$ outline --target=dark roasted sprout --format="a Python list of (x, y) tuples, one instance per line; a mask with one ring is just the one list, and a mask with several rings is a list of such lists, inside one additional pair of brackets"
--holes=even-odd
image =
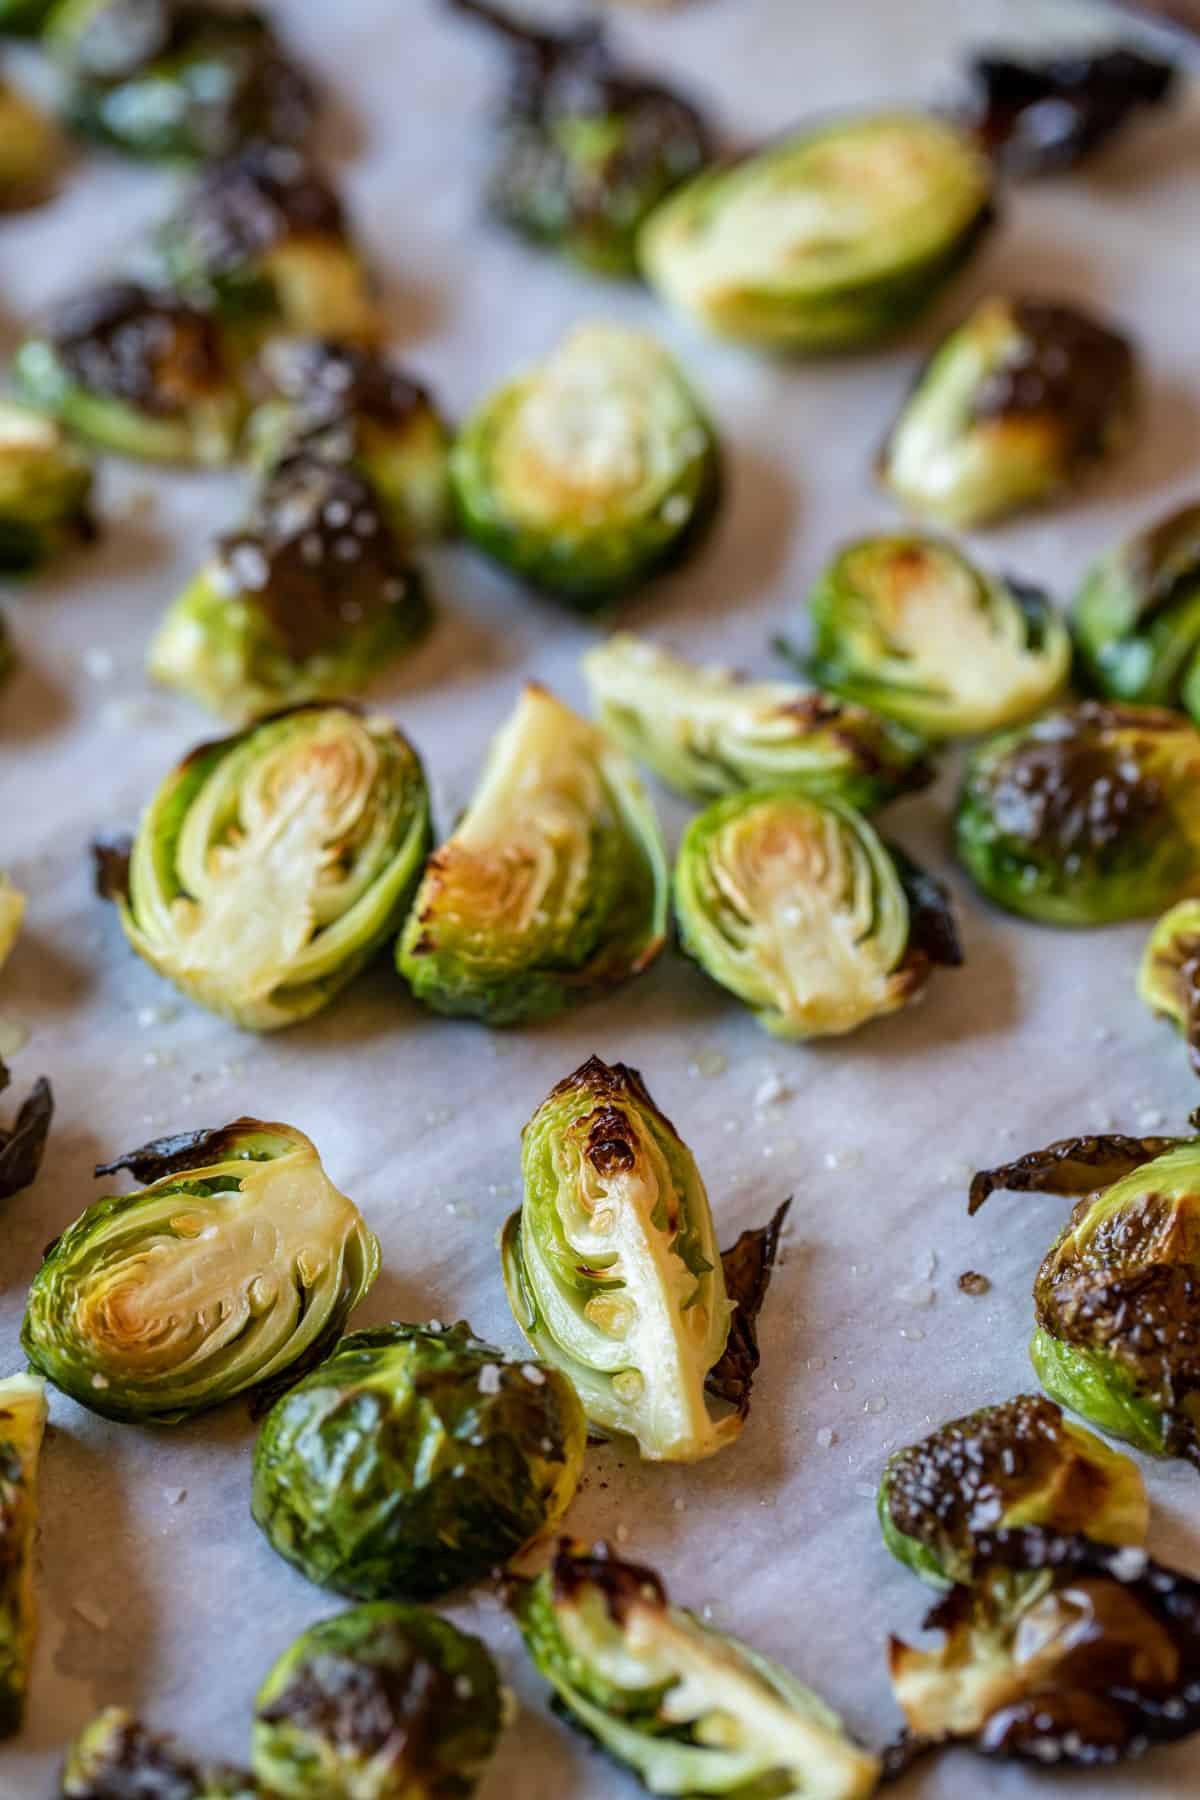
[(1002, 170), (1017, 176), (1058, 173), (1076, 166), (1120, 133), (1135, 113), (1160, 106), (1170, 98), (1177, 74), (1172, 66), (1123, 45), (1098, 51), (1065, 52), (1037, 61), (1018, 60), (1005, 54), (981, 54), (972, 58), (970, 71), (975, 91), (966, 117)]
[[(62, 155), (62, 145), (54, 125), (37, 105), (5, 80), (0, 73), (0, 214), (36, 203), (47, 197), (52, 189)], [(4, 30), (2, 10), (0, 11), (0, 34)]]
[[(53, 1099), (50, 1084), (44, 1076), (36, 1081), (29, 1096), (20, 1107), (11, 1126), (0, 1126), (0, 1201), (9, 1198), (32, 1184), (39, 1172), (53, 1115)], [(9, 1086), (11, 1076), (6, 1064), (0, 1059), (0, 1094)], [(0, 910), (3, 906), (4, 892), (0, 884)]]
[(60, 1800), (267, 1800), (249, 1774), (228, 1767), (200, 1765), (176, 1749), (170, 1737), (154, 1735), (125, 1710), (114, 1706), (105, 1709), (83, 1729), (71, 1747), (61, 1779)]
[(745, 1800), (867, 1800), (879, 1784), (880, 1760), (851, 1741), (837, 1715), (778, 1664), (672, 1604), (654, 1572), (619, 1560), (602, 1544), (588, 1554), (564, 1541), (549, 1569), (534, 1581), (518, 1585), (512, 1604), (531, 1659), (554, 1691), (556, 1709), (655, 1794)]
[(586, 1446), (586, 1421), (571, 1383), (552, 1366), (506, 1363), (502, 1352), (474, 1337), (467, 1325), (390, 1324), (355, 1333), (275, 1405), (262, 1426), (254, 1456), (252, 1513), (274, 1548), (314, 1583), (357, 1598), (430, 1598), (486, 1576), (559, 1520), (574, 1496)]
[(1184, 1034), (1192, 1070), (1200, 1076), (1200, 899), (1185, 899), (1169, 910), (1154, 928), (1145, 950), (1138, 977), (1138, 993), (1151, 1011), (1169, 1020)]
[(1074, 604), (1072, 621), (1081, 666), (1092, 688), (1101, 695), (1117, 701), (1182, 707), (1200, 722), (1200, 502), (1190, 503), (1170, 513), (1103, 556), (1088, 572)]
[(0, 1740), (17, 1732), (22, 1724), (31, 1666), (36, 1628), (34, 1584), (34, 1549), (37, 1526), (37, 1470), (47, 1413), (44, 1383), (38, 1377), (23, 1373), (0, 1380)]
[(882, 482), (912, 513), (965, 530), (1051, 498), (1076, 483), (1086, 470), (1121, 447), (1129, 435), (1135, 407), (1135, 358), (1130, 342), (1110, 327), (1072, 307), (1034, 298), (987, 297), (947, 336), (921, 372), (880, 453), (877, 471)]
[(256, 1697), (252, 1766), (264, 1794), (275, 1800), (459, 1800), (471, 1800), (494, 1751), (505, 1721), (507, 1702), (494, 1661), (483, 1642), (422, 1607), (384, 1602), (354, 1608), (307, 1630), (277, 1662)]
[(1196, 803), (1200, 773), (1200, 732), (1175, 712), (1090, 702), (1049, 712), (1036, 721), (983, 742), (970, 757), (957, 811), (956, 842), (959, 860), (983, 893), (998, 905), (1029, 918), (1060, 925), (1091, 926), (1150, 915), (1200, 889), (1200, 815)]
[(70, 544), (91, 538), (94, 530), (90, 507), (93, 476), (90, 461), (71, 445), (58, 425), (35, 410), (0, 398), (0, 575), (26, 573), (45, 563)]

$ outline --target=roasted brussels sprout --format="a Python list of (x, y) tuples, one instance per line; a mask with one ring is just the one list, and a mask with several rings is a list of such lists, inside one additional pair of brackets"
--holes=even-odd
[[(0, 214), (35, 203), (48, 195), (61, 159), (62, 147), (55, 127), (37, 105), (0, 76)], [(0, 15), (0, 34), (5, 28)]]
[(65, 303), (52, 313), (41, 333), (26, 340), (16, 354), (15, 371), (26, 398), (87, 440), (119, 454), (169, 462), (223, 464), (233, 457), (243, 406), (222, 338), (211, 315), (176, 297), (126, 282), (104, 285)]
[(971, 1582), (974, 1544), (981, 1533), (1031, 1524), (1066, 1533), (1077, 1531), (1106, 1544), (1144, 1544), (1148, 1527), (1148, 1500), (1138, 1467), (1086, 1430), (1064, 1419), (1058, 1405), (1042, 1396), (1022, 1395), (955, 1420), (889, 1458), (878, 1492), (878, 1512), (885, 1545), (899, 1560), (936, 1588)]
[(383, 1601), (355, 1608), (307, 1630), (276, 1664), (256, 1698), (253, 1767), (264, 1792), (278, 1800), (334, 1800), (334, 1796), (361, 1796), (363, 1800), (467, 1800), (474, 1794), (504, 1726), (507, 1701), (493, 1659), (482, 1641), (425, 1609)]
[(543, 689), (531, 683), (491, 748), (479, 787), (455, 832), (431, 857), (398, 946), (398, 968), (420, 1000), (437, 1011), (503, 1025), (549, 1017), (582, 998), (620, 983), (649, 967), (665, 941), (669, 878), (665, 850), (657, 818), (632, 766), (602, 735)]
[(675, 905), (682, 946), (714, 980), (741, 999), (772, 1035), (795, 1039), (845, 1033), (920, 997), (935, 965), (957, 966), (963, 960), (947, 895), (939, 884), (879, 838), (870, 824), (844, 802), (761, 786), (719, 800), (691, 821), (682, 839), (675, 874)]
[(955, 828), (958, 858), (984, 895), (1005, 909), (1042, 922), (1072, 926), (1092, 926), (1149, 915), (1200, 888), (1200, 814), (1193, 803), (1200, 774), (1200, 733), (1175, 713), (1091, 702), (1052, 711), (1030, 724), (991, 738), (972, 751), (959, 801)]
[(1075, 603), (1072, 620), (1081, 666), (1094, 690), (1112, 700), (1170, 706), (1180, 705), (1200, 721), (1200, 505), (1200, 501), (1180, 508), (1102, 557), (1088, 572)]
[(429, 844), (429, 802), (420, 758), (398, 729), (385, 719), (360, 715), (346, 705), (301, 707), (192, 752), (164, 781), (143, 815), (126, 871), (118, 858), (104, 858), (105, 897), (116, 899), (127, 938), (140, 956), (192, 998), (250, 1030), (267, 1031), (293, 1025), (324, 1007), (396, 932), (408, 909)]
[(836, 1714), (789, 1673), (735, 1638), (701, 1623), (693, 1614), (670, 1604), (661, 1580), (649, 1569), (620, 1561), (602, 1544), (589, 1555), (563, 1542), (549, 1570), (516, 1590), (514, 1608), (530, 1657), (554, 1691), (557, 1708), (616, 1761), (629, 1767), (652, 1794), (686, 1796), (778, 1796), (782, 1800), (865, 1800), (878, 1786), (880, 1761), (851, 1741)]
[(56, 424), (32, 409), (0, 399), (0, 574), (26, 572), (46, 561), (71, 542), (90, 538), (94, 531), (89, 505), (92, 485), (91, 464), (71, 445)]
[(465, 1323), (444, 1327), (393, 1323), (354, 1333), (274, 1407), (263, 1424), (255, 1451), (251, 1513), (278, 1553), (318, 1584), (358, 1598), (430, 1598), (485, 1576), (558, 1521), (574, 1497), (587, 1441), (584, 1415), (571, 1383), (552, 1366), (506, 1363), (502, 1352), (475, 1338)]
[(258, 1785), (248, 1773), (221, 1766), (201, 1766), (176, 1751), (170, 1739), (152, 1734), (125, 1710), (113, 1706), (101, 1712), (80, 1734), (69, 1751), (60, 1789), (61, 1800), (260, 1800)]
[(646, 277), (667, 299), (719, 334), (772, 348), (812, 352), (842, 349), (876, 341), (897, 329), (923, 308), (974, 250), (992, 217), (991, 174), (987, 161), (957, 126), (933, 116), (898, 112), (839, 119), (810, 128), (731, 165), (720, 166), (691, 180), (653, 213), (640, 235), (639, 254)]
[(152, 677), (191, 696), (238, 724), (281, 708), (358, 691), (409, 650), (428, 624), (429, 607), (422, 578), (411, 566), (385, 520), (375, 491), (356, 472), (302, 449), (276, 466), (260, 493), (247, 526), (220, 539), (214, 556), (170, 607), (150, 647), (147, 664)]
[(921, 372), (880, 453), (877, 468), (881, 482), (914, 514), (966, 530), (1048, 499), (1076, 482), (1090, 465), (1120, 449), (1130, 432), (1135, 400), (1135, 360), (1129, 340), (1075, 308), (1032, 298), (987, 297), (947, 336)]
[(4, 965), (16, 943), (26, 911), (26, 896), (15, 885), (6, 873), (0, 871), (0, 969)]
[(338, 1338), (352, 1309), (370, 1289), (379, 1268), (379, 1247), (353, 1203), (329, 1181), (313, 1143), (293, 1127), (242, 1118), (225, 1127), (156, 1140), (96, 1170), (98, 1178), (127, 1168), (146, 1188), (96, 1201), (52, 1244), (30, 1290), (21, 1341), (31, 1365), (84, 1407), (117, 1421), (173, 1424), (249, 1390), (272, 1392), (283, 1378), (294, 1379)]
[(1184, 1035), (1193, 1071), (1200, 1076), (1200, 899), (1187, 899), (1170, 909), (1154, 928), (1144, 954), (1138, 977), (1138, 994), (1153, 1012), (1170, 1020)]
[(24, 1372), (0, 1381), (0, 1739), (16, 1733), (22, 1723), (36, 1628), (34, 1585), (34, 1543), (37, 1525), (37, 1467), (48, 1412), (43, 1381)]
[(811, 673), (817, 682), (933, 738), (996, 730), (1039, 711), (1062, 691), (1069, 678), (1072, 654), (1070, 634), (1040, 589), (983, 574), (947, 542), (926, 536), (908, 533), (860, 539), (842, 549), (818, 578), (810, 598), (815, 636)]
[[(49, 1082), (43, 1077), (38, 1079), (30, 1095), (20, 1108), (11, 1128), (0, 1126), (0, 1200), (8, 1198), (32, 1184), (40, 1169), (53, 1116), (53, 1098)], [(0, 1094), (8, 1087), (11, 1077), (7, 1066), (0, 1059)]]
[(1169, 98), (1176, 81), (1173, 67), (1123, 45), (1095, 52), (1067, 52), (1038, 61), (1019, 61), (1004, 55), (986, 54), (973, 57), (970, 70), (975, 91), (967, 117), (986, 148), (1005, 171), (1019, 176), (1061, 172), (1080, 163), (1121, 131), (1131, 115), (1140, 109), (1158, 107)]
[(595, 324), (576, 328), (545, 362), (494, 392), (466, 424), (451, 454), (451, 477), (463, 530), (479, 548), (526, 580), (582, 611), (594, 610), (680, 557), (694, 542), (715, 509), (719, 488), (718, 450), (712, 431), (671, 357), (647, 335), (620, 326)]

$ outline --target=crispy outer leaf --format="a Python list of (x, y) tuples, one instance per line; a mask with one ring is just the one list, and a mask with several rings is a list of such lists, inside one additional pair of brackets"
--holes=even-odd
[(894, 843), (885, 839), (886, 846), (894, 861), (908, 902), (910, 915), (909, 953), (921, 953), (934, 965), (959, 968), (966, 961), (948, 888)]
[(1100, 1190), (1188, 1141), (1178, 1137), (1156, 1137), (1138, 1138), (1118, 1134), (1081, 1136), (1057, 1141), (1042, 1150), (1029, 1152), (1012, 1163), (976, 1173), (971, 1183), (968, 1213), (975, 1215), (994, 1191), (1040, 1192), (1066, 1196), (1085, 1195)]
[(95, 890), (100, 898), (109, 901), (128, 898), (129, 890), (129, 873), (133, 842), (132, 834), (127, 833), (115, 833), (105, 837), (93, 839), (91, 846)]
[(792, 1203), (790, 1198), (782, 1203), (766, 1226), (745, 1230), (721, 1258), (728, 1297), (736, 1305), (723, 1355), (706, 1377), (707, 1391), (732, 1405), (743, 1419), (749, 1410), (752, 1383), (760, 1361), (756, 1321), (766, 1296), (777, 1257), (780, 1235)]
[(243, 1117), (222, 1128), (205, 1128), (156, 1139), (109, 1162), (96, 1165), (93, 1173), (99, 1179), (123, 1170), (131, 1172), (139, 1182), (146, 1184), (192, 1169), (205, 1167), (237, 1154), (239, 1141), (245, 1133), (257, 1133), (274, 1129), (253, 1118)]
[[(38, 1079), (30, 1095), (21, 1107), (11, 1128), (0, 1127), (0, 1199), (8, 1198), (33, 1183), (40, 1168), (53, 1115), (53, 1097), (49, 1081), (44, 1077)], [(7, 1067), (0, 1060), (0, 1092), (8, 1086), (11, 1078)]]

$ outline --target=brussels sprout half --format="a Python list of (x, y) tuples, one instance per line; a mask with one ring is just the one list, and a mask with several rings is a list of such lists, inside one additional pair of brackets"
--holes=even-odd
[(885, 845), (868, 822), (842, 802), (764, 786), (719, 800), (688, 824), (680, 846), (675, 875), (675, 905), (682, 947), (712, 978), (748, 1005), (764, 1028), (775, 1036), (796, 1039), (845, 1033), (920, 997), (936, 964), (956, 966), (963, 960), (945, 891), (898, 850)]
[(1043, 593), (1023, 584), (983, 574), (947, 542), (911, 533), (865, 538), (844, 547), (820, 575), (810, 595), (815, 641), (809, 668), (816, 682), (932, 738), (974, 734), (1012, 724), (1037, 712), (1062, 692), (1069, 678), (1072, 654), (1070, 635)]
[(573, 1498), (583, 1463), (587, 1432), (583, 1412), (570, 1382), (552, 1366), (506, 1363), (502, 1352), (475, 1338), (464, 1322), (449, 1328), (395, 1323), (357, 1332), (277, 1403), (262, 1426), (254, 1455), (252, 1515), (277, 1552), (317, 1584), (357, 1598), (430, 1598), (486, 1576), (559, 1520)]
[(878, 477), (913, 513), (966, 530), (1045, 500), (1077, 481), (1088, 466), (1119, 450), (1129, 434), (1135, 402), (1135, 360), (1130, 342), (1113, 330), (1074, 308), (1038, 300), (993, 296), (982, 301), (943, 341), (919, 376), (878, 458)]
[(190, 997), (250, 1030), (268, 1031), (292, 1025), (324, 1007), (398, 929), (418, 881), (430, 834), (428, 797), (420, 758), (398, 729), (380, 717), (361, 716), (347, 705), (301, 707), (193, 751), (163, 782), (144, 814), (124, 873), (117, 859), (106, 859), (105, 897), (116, 899), (125, 933), (137, 953)]
[(24, 406), (0, 399), (0, 575), (30, 572), (72, 543), (91, 539), (95, 529), (90, 510), (92, 471), (89, 461), (70, 444), (55, 422)]
[(1200, 776), (1200, 732), (1175, 713), (1091, 702), (1050, 712), (1033, 722), (985, 741), (969, 757), (954, 826), (958, 859), (982, 893), (1004, 909), (1047, 924), (1093, 926), (1152, 914), (1200, 889), (1200, 813), (1194, 801)]
[[(46, 197), (52, 189), (62, 156), (62, 145), (55, 127), (38, 106), (0, 76), (0, 213), (34, 204)], [(0, 15), (0, 34), (5, 29)]]
[(153, 1734), (123, 1708), (107, 1707), (82, 1730), (69, 1751), (60, 1788), (61, 1800), (267, 1800), (249, 1774), (223, 1766), (201, 1766), (177, 1751), (169, 1738)]
[(34, 1583), (34, 1544), (37, 1527), (37, 1469), (48, 1412), (44, 1384), (38, 1377), (22, 1373), (0, 1380), (0, 1740), (21, 1729), (32, 1659), (36, 1626)]
[(659, 953), (665, 938), (669, 874), (659, 823), (632, 766), (602, 735), (540, 687), (528, 685), (515, 712), (493, 742), (479, 786), (456, 831), (431, 857), (398, 946), (397, 966), (419, 1000), (441, 1013), (480, 1018), (495, 1026), (542, 1019), (644, 971)]
[(494, 392), (466, 424), (451, 454), (451, 478), (463, 531), (488, 556), (580, 611), (595, 610), (685, 554), (709, 520), (719, 493), (719, 458), (713, 431), (672, 359), (652, 338), (624, 327), (598, 324), (577, 327), (545, 362)]
[[(38, 1078), (31, 1093), (19, 1110), (11, 1128), (0, 1126), (0, 1200), (8, 1198), (32, 1184), (40, 1170), (54, 1109), (51, 1087), (46, 1077)], [(11, 1078), (7, 1065), (0, 1059), (0, 1094), (8, 1087)]]
[(494, 1661), (482, 1641), (421, 1607), (382, 1602), (355, 1608), (307, 1630), (278, 1661), (257, 1694), (252, 1767), (265, 1795), (281, 1800), (455, 1800), (471, 1800), (494, 1751), (505, 1721), (507, 1702)]
[(1138, 994), (1153, 1012), (1170, 1020), (1184, 1035), (1193, 1072), (1200, 1076), (1200, 899), (1187, 899), (1170, 909), (1154, 928), (1145, 950), (1138, 977)]
[(554, 1690), (556, 1708), (655, 1794), (787, 1800), (865, 1800), (878, 1787), (880, 1760), (851, 1741), (835, 1713), (786, 1671), (737, 1639), (701, 1623), (694, 1615), (670, 1604), (662, 1583), (652, 1571), (619, 1560), (602, 1544), (589, 1555), (563, 1541), (550, 1569), (515, 1592), (514, 1611), (532, 1661)]
[(973, 252), (993, 215), (990, 166), (966, 134), (948, 121), (918, 113), (890, 112), (835, 120), (805, 130), (742, 160), (697, 176), (656, 209), (641, 232), (639, 251), (643, 272), (663, 296), (717, 333), (770, 348), (814, 352), (843, 349), (876, 341), (896, 330), (926, 305)]
[(97, 1201), (51, 1246), (30, 1290), (21, 1342), (32, 1366), (80, 1404), (115, 1421), (172, 1424), (251, 1389), (268, 1391), (324, 1354), (379, 1272), (379, 1247), (353, 1203), (329, 1181), (314, 1145), (294, 1127), (243, 1118), (222, 1129), (157, 1140), (95, 1171), (100, 1177), (126, 1167), (148, 1187)]
[(1200, 722), (1200, 505), (1199, 501), (1180, 508), (1112, 550), (1091, 567), (1075, 601), (1072, 620), (1081, 667), (1096, 693), (1118, 701), (1182, 707)]

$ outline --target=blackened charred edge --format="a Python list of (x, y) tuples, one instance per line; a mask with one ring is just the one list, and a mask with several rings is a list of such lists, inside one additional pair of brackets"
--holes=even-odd
[(1150, 1137), (1142, 1139), (1117, 1134), (1084, 1136), (1057, 1141), (1046, 1148), (1028, 1153), (1012, 1163), (977, 1172), (971, 1180), (968, 1214), (975, 1215), (994, 1191), (1039, 1192), (1067, 1195), (1083, 1195), (1105, 1188), (1125, 1175), (1190, 1141), (1179, 1137)]
[(779, 1240), (793, 1201), (790, 1197), (782, 1203), (766, 1226), (745, 1231), (721, 1257), (727, 1294), (735, 1308), (723, 1354), (705, 1378), (708, 1393), (734, 1407), (743, 1419), (748, 1414), (753, 1380), (761, 1360), (757, 1335), (757, 1319), (764, 1303), (778, 1255)]
[(590, 1101), (602, 1103), (607, 1101), (632, 1104), (650, 1113), (677, 1139), (679, 1134), (650, 1096), (639, 1071), (621, 1063), (609, 1066), (594, 1054), (577, 1069), (558, 1083), (551, 1091), (546, 1104), (575, 1092), (586, 1095)]
[[(54, 1110), (52, 1090), (48, 1079), (42, 1076), (36, 1082), (29, 1096), (19, 1110), (11, 1130), (0, 1129), (0, 1199), (10, 1197), (33, 1183), (41, 1167)], [(7, 1068), (0, 1062), (0, 1089), (7, 1086), (9, 1078)]]
[(98, 1180), (126, 1169), (139, 1181), (148, 1184), (168, 1176), (209, 1165), (224, 1160), (223, 1152), (236, 1143), (243, 1134), (275, 1131), (286, 1132), (288, 1128), (269, 1124), (249, 1117), (242, 1117), (221, 1128), (203, 1129), (156, 1139), (109, 1162), (96, 1165), (93, 1173)]
[(1174, 66), (1120, 45), (1094, 53), (1065, 55), (1025, 62), (1007, 55), (983, 54), (971, 58), (970, 73), (975, 92), (963, 121), (975, 131), (982, 147), (1010, 174), (1035, 176), (1066, 170), (1079, 164), (1121, 130), (1135, 110), (1160, 106), (1169, 99), (1177, 79)]
[(1024, 1526), (980, 1535), (975, 1539), (973, 1563), (975, 1577), (994, 1567), (1019, 1571), (1048, 1569), (1068, 1579), (1091, 1577), (1107, 1579), (1138, 1592), (1155, 1611), (1168, 1613), (1173, 1623), (1180, 1625), (1194, 1638), (1194, 1651), (1200, 1657), (1200, 1580), (1158, 1563), (1140, 1548), (1105, 1546), (1085, 1536), (1061, 1534), (1040, 1526)]
[(250, 1781), (231, 1768), (205, 1769), (175, 1750), (172, 1738), (150, 1732), (140, 1721), (116, 1709), (105, 1719), (105, 1738), (89, 1743), (81, 1773), (86, 1786), (72, 1786), (71, 1792), (101, 1800), (126, 1796), (180, 1800), (212, 1790)]
[(94, 891), (101, 899), (111, 902), (128, 899), (130, 890), (130, 865), (134, 840), (131, 834), (122, 832), (92, 840), (90, 847), (93, 864)]
[(587, 1117), (588, 1134), (585, 1154), (589, 1162), (605, 1177), (630, 1171), (635, 1167), (637, 1158), (637, 1144), (636, 1135), (625, 1113), (616, 1108), (604, 1106)]
[(590, 1554), (572, 1545), (571, 1540), (564, 1538), (559, 1542), (551, 1567), (555, 1601), (570, 1605), (587, 1588), (597, 1588), (603, 1596), (610, 1616), (618, 1624), (623, 1624), (637, 1606), (666, 1607), (669, 1599), (660, 1578), (650, 1569), (617, 1559), (605, 1543), (597, 1544)]
[(965, 960), (961, 939), (948, 888), (894, 843), (885, 842), (885, 847), (895, 864), (909, 907), (909, 952), (925, 957), (935, 966), (961, 967)]

